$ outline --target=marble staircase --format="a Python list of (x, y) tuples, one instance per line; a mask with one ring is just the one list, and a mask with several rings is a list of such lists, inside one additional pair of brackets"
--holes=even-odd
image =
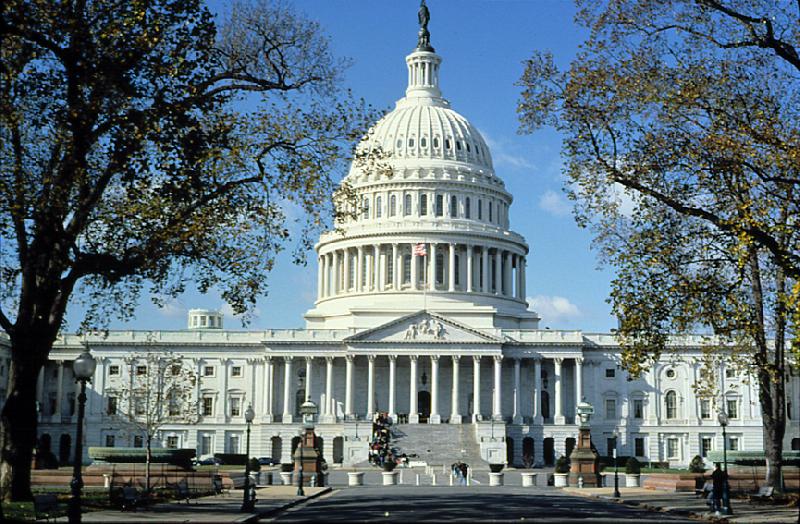
[(486, 462), (481, 459), (479, 445), (475, 438), (475, 431), (473, 425), (469, 424), (458, 425), (444, 424), (400, 424), (391, 426), (391, 446), (400, 452), (408, 455), (410, 461), (423, 461), (430, 465), (449, 465), (459, 460), (479, 469), (489, 468)]

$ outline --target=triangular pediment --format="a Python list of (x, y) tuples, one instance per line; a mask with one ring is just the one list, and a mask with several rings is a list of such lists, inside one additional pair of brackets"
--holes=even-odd
[(491, 344), (502, 343), (502, 340), (494, 336), (470, 327), (437, 314), (424, 311), (416, 313), (399, 318), (375, 328), (363, 331), (346, 339), (350, 343), (380, 343), (384, 342), (399, 343), (450, 343), (448, 342)]

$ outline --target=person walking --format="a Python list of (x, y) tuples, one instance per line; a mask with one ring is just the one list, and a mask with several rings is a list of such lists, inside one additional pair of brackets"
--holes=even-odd
[(723, 495), (725, 483), (727, 482), (727, 472), (723, 471), (719, 462), (715, 463), (715, 469), (712, 474), (713, 507), (716, 516), (720, 516), (721, 502)]

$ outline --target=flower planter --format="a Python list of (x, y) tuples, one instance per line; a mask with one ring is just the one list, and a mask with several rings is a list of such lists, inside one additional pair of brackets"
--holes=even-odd
[(348, 472), (348, 486), (363, 486), (363, 482), (364, 474), (363, 472)]
[(625, 474), (625, 487), (640, 487), (640, 474)]
[(397, 485), (397, 471), (383, 471), (382, 474), (383, 481), (383, 485)]
[(489, 472), (489, 486), (504, 486), (504, 473), (500, 472)]
[(521, 472), (522, 480), (522, 487), (533, 487), (537, 485), (537, 474), (530, 472)]
[(293, 472), (281, 472), (280, 474), (283, 485), (292, 485), (292, 482)]
[(568, 487), (568, 479), (569, 473), (554, 473), (554, 487)]

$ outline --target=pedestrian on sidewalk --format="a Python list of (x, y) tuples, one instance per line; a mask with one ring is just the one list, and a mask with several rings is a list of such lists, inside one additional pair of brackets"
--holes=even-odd
[(713, 509), (718, 516), (721, 509), (721, 502), (723, 495), (724, 487), (727, 480), (727, 472), (723, 471), (719, 462), (715, 463), (715, 469), (712, 474), (713, 494)]

